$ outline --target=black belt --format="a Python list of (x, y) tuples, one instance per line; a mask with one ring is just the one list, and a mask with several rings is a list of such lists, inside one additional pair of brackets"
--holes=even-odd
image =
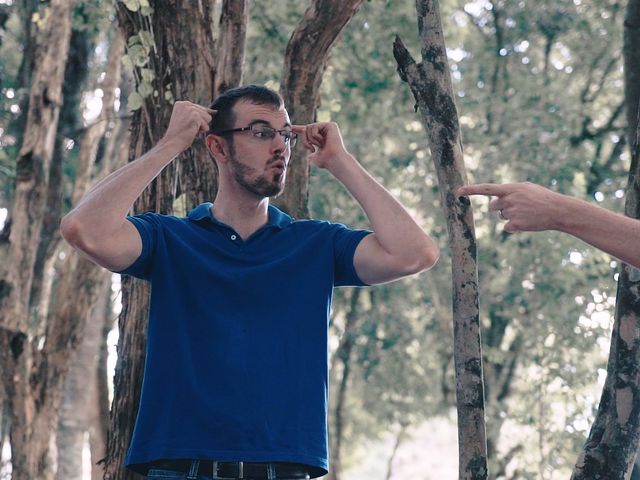
[[(205, 460), (200, 460), (197, 472), (191, 472), (191, 473), (203, 475), (212, 475), (214, 479), (236, 479), (259, 480), (272, 478), (283, 479), (310, 479), (309, 469), (306, 465), (291, 463), (274, 462), (268, 463), (240, 462), (228, 462)], [(165, 469), (185, 473), (189, 473), (194, 460), (163, 460), (165, 461), (154, 462), (151, 468)]]

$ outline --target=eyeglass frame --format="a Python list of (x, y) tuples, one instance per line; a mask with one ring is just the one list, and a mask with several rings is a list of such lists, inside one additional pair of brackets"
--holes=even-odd
[[(255, 123), (248, 126), (244, 127), (230, 129), (219, 132), (211, 132), (215, 135), (222, 135), (230, 133), (249, 131), (253, 132), (255, 129), (260, 128), (270, 130), (274, 132), (273, 137), (268, 138), (265, 140), (274, 140), (276, 132), (284, 138), (285, 144), (292, 148), (296, 145), (298, 137), (297, 133), (290, 130), (284, 129), (276, 129), (268, 125), (260, 123)], [(259, 137), (254, 137), (259, 139)]]

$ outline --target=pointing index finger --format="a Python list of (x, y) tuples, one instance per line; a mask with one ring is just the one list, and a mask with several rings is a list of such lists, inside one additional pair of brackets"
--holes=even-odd
[(305, 125), (295, 125), (295, 124), (291, 126), (292, 131), (296, 133), (301, 133), (305, 132), (307, 126)]
[(463, 186), (458, 189), (458, 195), (477, 195), (496, 196), (500, 197), (510, 192), (506, 185), (489, 183), (484, 183), (482, 184), (475, 184), (467, 185)]

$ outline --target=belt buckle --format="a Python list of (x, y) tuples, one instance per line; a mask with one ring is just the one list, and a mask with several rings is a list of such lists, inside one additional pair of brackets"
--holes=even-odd
[(218, 476), (219, 462), (214, 460), (213, 465), (213, 475), (212, 480), (229, 480), (244, 479), (244, 466), (242, 461), (236, 462), (229, 462), (232, 463), (236, 463), (238, 466), (238, 475), (233, 477), (224, 477)]

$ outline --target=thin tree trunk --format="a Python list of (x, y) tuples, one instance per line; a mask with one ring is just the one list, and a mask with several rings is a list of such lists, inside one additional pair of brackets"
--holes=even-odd
[[(77, 315), (66, 320), (71, 322), (60, 325), (65, 331), (77, 331), (78, 340), (83, 339), (66, 382), (65, 399), (61, 409), (62, 417), (59, 423), (63, 429), (58, 436), (59, 467), (57, 476), (60, 480), (75, 478), (82, 480), (82, 448), (89, 421), (89, 406), (94, 404), (91, 401), (91, 387), (96, 384), (94, 377), (97, 371), (97, 360), (103, 322), (99, 321), (105, 310), (104, 304), (98, 301), (106, 299), (105, 289), (110, 286), (110, 274), (83, 258), (75, 258), (78, 254), (71, 250), (60, 272), (62, 295), (58, 295), (56, 315), (71, 308), (70, 303), (90, 306), (84, 314), (76, 309)], [(111, 44), (103, 87), (103, 107), (96, 121), (85, 130), (81, 143), (72, 202), (75, 206), (91, 184), (93, 167), (96, 161), (99, 144), (106, 131), (109, 120), (114, 114), (115, 91), (120, 79), (120, 61), (124, 48), (124, 39), (119, 33), (115, 33)], [(69, 290), (77, 292), (74, 296), (64, 296), (64, 288), (70, 284)], [(65, 445), (64, 441), (69, 441), (72, 445)]]
[(90, 423), (97, 407), (95, 399), (97, 388), (98, 361), (101, 343), (104, 339), (102, 333), (107, 302), (109, 298), (111, 279), (109, 272), (101, 271), (102, 277), (101, 282), (96, 285), (98, 296), (87, 313), (86, 326), (81, 344), (73, 355), (69, 371), (66, 376), (58, 423), (57, 436), (58, 466), (56, 480), (83, 480), (83, 473), (82, 453), (85, 442), (85, 435), (90, 427)]
[(217, 47), (217, 55), (215, 60), (214, 83), (214, 89), (211, 96), (212, 100), (227, 90), (236, 86), (242, 82), (242, 73), (245, 55), (246, 40), (246, 31), (248, 22), (249, 6), (245, 1), (224, 0), (219, 25), (220, 32)]
[(63, 100), (50, 169), (45, 212), (34, 266), (30, 297), (30, 310), (32, 314), (36, 340), (44, 333), (45, 322), (48, 315), (49, 299), (53, 277), (45, 270), (51, 267), (62, 239), (59, 230), (59, 226), (62, 214), (64, 182), (63, 165), (67, 151), (66, 142), (69, 138), (77, 138), (70, 131), (79, 130), (81, 126), (81, 101), (82, 91), (89, 69), (89, 59), (95, 43), (86, 30), (79, 31), (73, 30), (71, 36), (68, 60), (65, 69), (63, 88)]
[(38, 43), (25, 132), (17, 163), (16, 185), (11, 214), (11, 227), (8, 250), (2, 260), (3, 270), (0, 282), (0, 362), (3, 366), (2, 373), (11, 412), (12, 475), (14, 480), (45, 478), (42, 473), (50, 470), (48, 459), (41, 448), (44, 437), (49, 430), (37, 431), (33, 418), (50, 405), (43, 403), (43, 392), (48, 388), (31, 369), (33, 348), (28, 341), (28, 330), (29, 301), (35, 260), (45, 209), (49, 173), (62, 98), (62, 85), (71, 32), (71, 9), (74, 3), (69, 0), (52, 0), (48, 19)]
[[(149, 67), (155, 74), (154, 87), (163, 93), (169, 83), (174, 98), (188, 100), (205, 105), (211, 102), (217, 84), (221, 88), (237, 86), (241, 79), (241, 70), (236, 59), (225, 54), (226, 63), (218, 60), (221, 54), (220, 48), (215, 56), (211, 54), (215, 49), (213, 13), (213, 1), (193, 2), (186, 0), (174, 0), (167, 2), (150, 2), (154, 10), (152, 25), (154, 48)], [(105, 479), (113, 480), (141, 478), (124, 468), (125, 456), (135, 421), (144, 366), (149, 287), (147, 283), (124, 276), (122, 284), (123, 309), (119, 321), (118, 361), (114, 383), (115, 395), (112, 406), (105, 464)], [(215, 199), (216, 178), (212, 159), (197, 141), (194, 146), (169, 165), (136, 202), (134, 208), (136, 212), (153, 210), (164, 213), (172, 213), (174, 201), (179, 194), (184, 194), (187, 209), (193, 208), (198, 202)], [(152, 147), (163, 135), (173, 106), (168, 102), (147, 99), (143, 107), (137, 111), (132, 122), (130, 161), (139, 157)], [(246, 12), (245, 0), (225, 3), (223, 18), (218, 42), (243, 52), (245, 41), (245, 29), (238, 26), (237, 12)], [(141, 16), (131, 14), (122, 4), (118, 4), (118, 15), (126, 39), (147, 27)], [(214, 83), (214, 72), (226, 72), (218, 77), (220, 84)], [(227, 22), (236, 26), (227, 28)]]
[(395, 439), (394, 446), (387, 462), (387, 472), (386, 470), (385, 480), (391, 480), (393, 473), (393, 463), (396, 457), (398, 451), (400, 447), (406, 436), (407, 424), (401, 424), (399, 430), (396, 435)]
[(335, 358), (340, 360), (342, 364), (342, 372), (334, 412), (335, 429), (332, 431), (333, 447), (330, 452), (331, 456), (331, 470), (329, 474), (329, 480), (339, 480), (342, 472), (342, 444), (344, 433), (344, 420), (343, 416), (345, 408), (347, 388), (350, 380), (351, 364), (351, 352), (355, 343), (356, 337), (355, 327), (359, 317), (358, 302), (363, 289), (354, 289), (351, 294), (350, 307), (346, 317), (345, 329), (339, 345), (335, 353)]
[(456, 191), (465, 181), (466, 174), (463, 161), (461, 140), (438, 4), (437, 0), (418, 0), (416, 4), (418, 16), (418, 25), (422, 43), (422, 63), (416, 64), (398, 36), (394, 44), (394, 55), (398, 64), (400, 77), (408, 83), (414, 96), (427, 132), (432, 156), (437, 172), (452, 252), (454, 347), (458, 419), (459, 461), (459, 479), (486, 479), (488, 475), (481, 345), (479, 322), (476, 247), (472, 213), (470, 201), (456, 198)]
[(16, 81), (17, 88), (16, 92), (17, 101), (20, 108), (20, 112), (12, 130), (16, 137), (16, 143), (22, 145), (24, 131), (27, 119), (28, 106), (36, 53), (37, 37), (37, 30), (36, 23), (32, 21), (33, 16), (38, 10), (39, 0), (24, 0), (17, 3), (20, 21), (22, 26), (22, 58)]
[(91, 462), (91, 480), (102, 480), (104, 473), (104, 462), (106, 454), (107, 436), (109, 425), (109, 409), (110, 405), (108, 383), (108, 347), (107, 343), (109, 332), (114, 328), (114, 321), (112, 303), (111, 281), (109, 281), (105, 293), (105, 308), (102, 314), (102, 322), (100, 336), (100, 344), (94, 377), (95, 385), (91, 401), (92, 405), (89, 423)]
[[(319, 91), (325, 67), (332, 48), (338, 37), (362, 4), (362, 0), (313, 0), (296, 27), (287, 46), (280, 92), (283, 98), (293, 124), (307, 124), (315, 121), (317, 108), (319, 104)], [(280, 207), (294, 217), (305, 218), (309, 217), (308, 204), (308, 191), (309, 165), (304, 147), (300, 141), (292, 152), (287, 174), (287, 187), (282, 195), (274, 202)]]
[[(572, 476), (572, 480), (583, 480), (596, 478), (627, 479), (631, 476), (640, 443), (640, 366), (637, 360), (640, 356), (640, 270), (622, 262), (618, 283), (614, 324), (606, 379), (597, 414)], [(629, 138), (632, 149), (632, 159), (625, 199), (625, 215), (640, 220), (640, 122), (638, 118), (640, 111), (640, 88), (638, 84), (640, 77), (640, 0), (630, 0), (626, 12), (624, 38), (625, 92)]]

